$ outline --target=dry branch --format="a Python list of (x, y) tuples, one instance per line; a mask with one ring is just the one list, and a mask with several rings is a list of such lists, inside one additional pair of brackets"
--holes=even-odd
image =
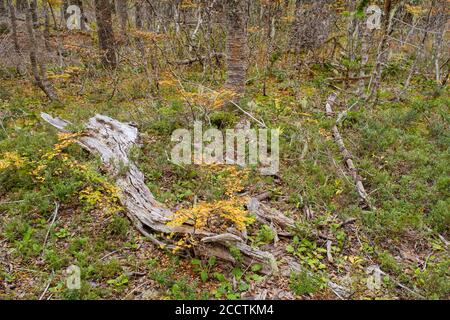
[[(373, 210), (374, 208), (371, 204), (369, 200), (360, 176), (359, 176), (356, 168), (353, 162), (353, 157), (345, 146), (344, 142), (336, 124), (334, 124), (332, 128), (334, 139), (339, 148), (339, 150), (343, 158), (348, 170), (354, 181), (356, 189), (361, 200), (369, 209)], [(332, 107), (334, 103), (337, 96), (334, 92), (328, 98), (326, 104), (326, 114), (328, 118), (333, 119), (333, 112)]]
[(210, 54), (188, 59), (180, 60), (172, 62), (173, 64), (182, 65), (189, 65), (193, 64), (197, 62), (203, 63), (206, 60), (213, 59), (213, 58), (217, 59), (221, 59), (226, 58), (226, 55), (224, 53), (218, 52), (213, 52)]
[[(190, 225), (170, 226), (166, 224), (172, 220), (173, 212), (158, 203), (146, 185), (143, 174), (133, 162), (129, 159), (128, 155), (131, 148), (138, 145), (138, 129), (131, 124), (123, 123), (108, 117), (100, 115), (96, 115), (89, 120), (83, 133), (77, 140), (80, 145), (91, 153), (99, 155), (109, 174), (115, 178), (115, 183), (120, 190), (119, 197), (122, 204), (127, 210), (127, 214), (137, 229), (157, 245), (171, 249), (175, 248), (174, 240), (161, 235), (175, 234), (180, 237), (188, 234), (195, 239), (194, 246), (194, 252), (200, 255), (214, 256), (227, 261), (236, 262), (227, 248), (235, 247), (241, 251), (242, 261), (246, 266), (255, 263), (260, 263), (263, 267), (262, 272), (269, 274), (279, 272), (275, 258), (272, 254), (249, 246), (245, 235), (238, 235), (229, 233), (219, 234), (203, 230), (196, 230)], [(256, 199), (252, 199), (248, 205), (249, 211), (253, 212), (263, 221), (275, 226), (280, 234), (284, 232), (284, 228), (293, 226), (294, 222), (280, 213), (263, 205)], [(67, 132), (66, 126), (70, 123), (58, 118), (54, 118), (42, 112), (41, 117), (46, 121), (61, 131)], [(125, 174), (123, 169), (126, 168)]]

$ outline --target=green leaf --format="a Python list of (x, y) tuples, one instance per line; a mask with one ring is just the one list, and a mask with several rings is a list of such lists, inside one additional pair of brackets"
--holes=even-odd
[(239, 290), (242, 291), (247, 291), (249, 288), (250, 287), (248, 283), (244, 282), (241, 282), (239, 285)]
[(201, 265), (201, 260), (197, 259), (192, 259), (191, 262), (191, 264), (196, 265)]
[(214, 272), (214, 275), (218, 281), (222, 282), (226, 281), (226, 280), (225, 276), (221, 273), (216, 272), (215, 274)]
[(216, 263), (216, 257), (212, 256), (208, 259), (208, 265), (211, 267), (215, 265)]
[(208, 274), (207, 271), (203, 270), (202, 272), (201, 270), (200, 276), (202, 281), (205, 282), (206, 282), (208, 278)]
[(286, 251), (289, 253), (293, 253), (295, 250), (293, 246), (291, 245), (287, 245), (286, 247)]
[(253, 280), (258, 282), (260, 281), (265, 277), (255, 274), (253, 274), (252, 277)]
[(232, 270), (232, 274), (236, 279), (240, 279), (242, 277), (243, 273), (243, 271), (239, 268), (235, 268)]
[(239, 298), (239, 295), (234, 293), (228, 293), (227, 295), (227, 299), (231, 300), (235, 300)]
[(262, 269), (262, 265), (260, 264), (255, 264), (251, 266), (251, 271), (256, 272), (260, 271)]

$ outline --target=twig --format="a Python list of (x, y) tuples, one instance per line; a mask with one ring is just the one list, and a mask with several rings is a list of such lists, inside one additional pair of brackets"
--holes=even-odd
[(41, 295), (40, 294), (39, 300), (42, 300), (47, 292), (54, 277), (54, 276), (53, 272), (44, 290)]
[(326, 243), (327, 256), (327, 260), (331, 263), (333, 262), (333, 258), (331, 252), (332, 241), (330, 240), (329, 239)]
[(396, 280), (388, 274), (380, 269), (379, 270), (379, 271), (382, 275), (389, 276), (389, 277), (396, 285), (414, 295), (422, 299), (426, 300), (426, 298), (420, 294), (409, 288), (404, 285)]
[(52, 227), (56, 219), (58, 213), (59, 207), (59, 203), (55, 201), (55, 209), (53, 215), (52, 220), (49, 226), (48, 230), (46, 234), (45, 239), (43, 244), (42, 253), (43, 254), (46, 247), (49, 235)]
[(352, 104), (349, 108), (339, 113), (336, 121), (337, 124), (341, 122), (343, 119), (344, 118), (346, 117), (348, 112), (351, 111), (352, 108), (357, 105), (358, 101), (356, 101), (356, 102)]
[(254, 116), (245, 110), (233, 101), (231, 100), (229, 101), (241, 111), (255, 121), (264, 128), (267, 128), (266, 124), (261, 120), (256, 119)]

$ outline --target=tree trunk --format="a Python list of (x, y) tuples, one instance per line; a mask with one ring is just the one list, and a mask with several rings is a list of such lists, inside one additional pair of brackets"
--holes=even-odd
[(396, 8), (392, 9), (392, 0), (386, 0), (384, 8), (384, 15), (382, 23), (382, 37), (378, 46), (377, 55), (375, 66), (369, 83), (368, 94), (365, 100), (367, 101), (371, 99), (374, 95), (377, 96), (378, 94), (378, 90), (380, 85), (383, 68), (383, 65), (386, 59), (387, 55), (387, 50), (389, 42), (389, 36), (392, 30), (392, 22), (393, 18), (398, 8), (402, 6), (404, 1), (402, 1), (398, 4)]
[(50, 15), (47, 1), (43, 1), (43, 6), (44, 18), (45, 22), (44, 23), (44, 33), (45, 49), (46, 47), (47, 51), (51, 51), (50, 38)]
[(434, 35), (433, 42), (433, 61), (435, 76), (435, 80), (438, 85), (441, 84), (441, 68), (440, 63), (441, 53), (444, 41), (444, 35), (446, 32), (446, 28), (449, 15), (446, 10), (445, 11), (447, 2), (444, 0), (440, 0), (438, 3), (438, 9), (440, 13), (437, 16), (438, 33)]
[(12, 36), (14, 44), (14, 48), (17, 55), (20, 56), (21, 53), (19, 44), (18, 40), (17, 31), (17, 22), (15, 10), (12, 0), (7, 0), (8, 5), (9, 9), (11, 22)]
[(77, 5), (80, 9), (80, 16), (81, 14), (80, 21), (80, 26), (81, 30), (87, 30), (86, 25), (86, 19), (84, 15), (84, 9), (82, 0), (77, 0), (73, 2), (75, 3), (73, 4)]
[(16, 7), (19, 12), (22, 12), (26, 10), (27, 6), (27, 0), (16, 0)]
[(38, 28), (39, 25), (38, 18), (37, 10), (38, 8), (37, 0), (30, 0), (31, 15), (32, 17), (33, 27), (34, 29)]
[[(360, 22), (360, 27), (359, 31), (360, 39), (360, 56), (359, 75), (360, 79), (358, 83), (357, 94), (360, 95), (364, 95), (366, 84), (366, 67), (369, 60), (369, 42), (371, 34), (369, 29), (364, 22)], [(366, 11), (366, 7), (363, 0), (359, 6), (358, 5), (358, 10)]]
[[(136, 29), (140, 31), (143, 30), (143, 15), (142, 4), (137, 0), (135, 0), (135, 23)], [(145, 56), (145, 48), (142, 39), (138, 36), (136, 37), (135, 38), (136, 46), (137, 46), (142, 58), (146, 57)]]
[(63, 0), (60, 6), (60, 13), (61, 17), (60, 24), (62, 28), (63, 29), (67, 28), (67, 20), (69, 16), (68, 17), (67, 9), (69, 6), (69, 4), (68, 0)]
[(52, 87), (48, 82), (46, 76), (46, 69), (44, 64), (38, 60), (37, 55), (38, 48), (36, 39), (33, 27), (32, 14), (33, 9), (27, 1), (26, 3), (27, 7), (26, 14), (26, 26), (29, 38), (29, 51), (30, 61), (34, 78), (36, 83), (42, 90), (47, 96), (49, 99), (53, 101), (58, 99), (57, 96)]
[(126, 41), (127, 37), (127, 33), (128, 15), (128, 5), (127, 0), (116, 0), (115, 2), (116, 6), (116, 10), (119, 20), (120, 27), (121, 31), (121, 35)]
[(112, 26), (111, 9), (111, 5), (109, 0), (95, 0), (95, 11), (97, 23), (97, 29), (99, 45), (101, 52), (103, 65), (109, 67), (115, 67), (117, 64), (115, 49), (115, 40)]
[(226, 12), (227, 36), (226, 44), (227, 64), (227, 79), (225, 85), (226, 88), (236, 93), (237, 96), (241, 96), (245, 90), (245, 83), (248, 64), (247, 58), (248, 54), (246, 24), (247, 26), (247, 15), (245, 10), (247, 2), (246, 0), (227, 0), (225, 8)]
[(417, 65), (424, 49), (426, 42), (426, 41), (428, 34), (428, 30), (430, 26), (430, 22), (431, 14), (435, 4), (435, 0), (431, 2), (430, 8), (427, 15), (425, 27), (425, 30), (423, 30), (423, 35), (421, 40), (420, 45), (417, 50), (416, 53), (413, 63), (411, 67), (403, 88), (401, 94), (400, 92), (399, 97), (402, 97), (405, 92), (406, 92), (415, 73), (417, 68)]
[(5, 16), (6, 14), (6, 9), (5, 0), (0, 0), (0, 16)]

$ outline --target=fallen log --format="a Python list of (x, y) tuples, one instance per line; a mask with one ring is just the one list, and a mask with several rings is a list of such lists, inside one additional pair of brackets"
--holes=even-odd
[[(368, 195), (365, 189), (361, 178), (358, 174), (357, 170), (353, 162), (353, 158), (351, 154), (345, 146), (344, 142), (336, 124), (334, 124), (332, 128), (333, 136), (349, 172), (354, 181), (356, 190), (361, 200), (369, 209), (373, 210), (374, 208), (369, 200)], [(326, 104), (326, 114), (329, 119), (333, 119), (333, 112), (332, 107), (334, 103), (337, 96), (334, 92), (328, 98)]]
[[(233, 263), (237, 262), (228, 249), (232, 247), (239, 249), (242, 257), (241, 262), (246, 265), (258, 263), (262, 265), (262, 272), (266, 274), (278, 273), (277, 263), (273, 254), (248, 245), (246, 235), (242, 234), (237, 235), (232, 233), (218, 234), (205, 230), (198, 230), (187, 224), (177, 226), (167, 225), (173, 218), (173, 212), (158, 202), (145, 184), (144, 175), (130, 159), (128, 155), (131, 148), (138, 145), (139, 132), (133, 124), (123, 123), (103, 115), (96, 115), (89, 119), (81, 136), (77, 138), (77, 143), (93, 154), (99, 155), (109, 174), (115, 179), (115, 184), (120, 189), (119, 198), (134, 226), (145, 236), (158, 246), (170, 249), (178, 248), (175, 244), (176, 239), (187, 235), (196, 238), (194, 252), (200, 255), (213, 256)], [(253, 198), (247, 206), (249, 210), (257, 215), (260, 221), (274, 225), (280, 234), (287, 228), (294, 226), (294, 221), (277, 211), (272, 210)], [(71, 123), (41, 112), (41, 117), (47, 122), (62, 132), (69, 132), (66, 127)], [(168, 239), (168, 234), (176, 236)]]
[(193, 64), (197, 62), (203, 63), (206, 60), (215, 58), (216, 60), (223, 59), (227, 56), (223, 53), (217, 52), (212, 52), (211, 54), (207, 55), (200, 56), (192, 58), (181, 60), (176, 61), (172, 62), (173, 64), (182, 65), (189, 65)]

